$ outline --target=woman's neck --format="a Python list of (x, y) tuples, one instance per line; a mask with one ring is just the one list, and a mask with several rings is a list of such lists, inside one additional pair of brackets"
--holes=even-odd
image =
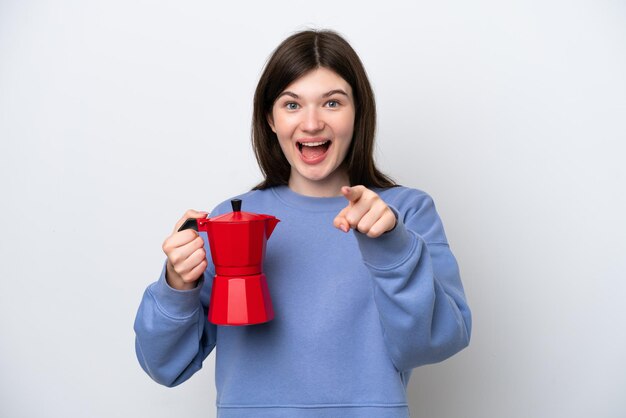
[(331, 197), (342, 196), (341, 187), (349, 185), (349, 178), (346, 172), (342, 171), (336, 171), (335, 173), (321, 180), (312, 180), (293, 174), (290, 177), (288, 187), (294, 192), (303, 195), (313, 197)]

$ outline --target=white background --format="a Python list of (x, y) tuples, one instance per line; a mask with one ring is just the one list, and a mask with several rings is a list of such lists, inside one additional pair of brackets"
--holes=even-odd
[(202, 370), (179, 388), (161, 388), (144, 374), (134, 357), (133, 319), (144, 288), (158, 277), (163, 259), (161, 243), (186, 208), (210, 210), (218, 202), (252, 187), (260, 178), (249, 142), (252, 95), (265, 60), (279, 42), (294, 31), (311, 26), (333, 28), (345, 35), (364, 61), (377, 95), (379, 114), (377, 159), (381, 168), (403, 184), (425, 190), (434, 197), (460, 268), (475, 320), (471, 347), (444, 363), (415, 370), (409, 387), (412, 417), (626, 417), (626, 221), (626, 151), (626, 4), (622, 1), (490, 1), (372, 2), (354, 1), (280, 2), (138, 1), (0, 1), (0, 417), (214, 417), (213, 354)]

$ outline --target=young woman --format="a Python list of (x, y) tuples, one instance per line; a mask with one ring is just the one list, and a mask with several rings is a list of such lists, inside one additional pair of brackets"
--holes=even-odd
[[(253, 145), (265, 180), (251, 191), (239, 196), (248, 212), (272, 214), (281, 220), (268, 243), (264, 265), (276, 318), (264, 324), (237, 327), (215, 326), (206, 320), (214, 267), (202, 240), (194, 230), (176, 231), (185, 219), (205, 217), (207, 213), (188, 210), (162, 245), (167, 258), (161, 277), (146, 290), (135, 321), (137, 356), (142, 367), (155, 381), (168, 386), (178, 385), (200, 369), (203, 361), (215, 347), (218, 417), (275, 417), (408, 418), (406, 387), (413, 367), (445, 360), (469, 344), (471, 320), (457, 266), (431, 198), (422, 191), (398, 186), (374, 167), (373, 150), (376, 114), (374, 98), (366, 73), (356, 53), (342, 37), (331, 31), (304, 31), (287, 38), (273, 53), (258, 84), (254, 98)], [(217, 206), (211, 216), (232, 211), (228, 201)]]

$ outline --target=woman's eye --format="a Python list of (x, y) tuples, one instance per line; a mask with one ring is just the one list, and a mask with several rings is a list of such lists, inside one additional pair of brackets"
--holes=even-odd
[(334, 108), (339, 107), (339, 102), (335, 100), (331, 100), (327, 102), (327, 106), (331, 108)]
[(298, 104), (297, 103), (289, 102), (290, 103), (286, 103), (286, 108), (289, 110), (296, 110), (298, 108)]

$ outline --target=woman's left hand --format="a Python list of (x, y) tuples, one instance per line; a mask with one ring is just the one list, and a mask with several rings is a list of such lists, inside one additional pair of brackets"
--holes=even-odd
[(392, 230), (396, 224), (396, 217), (394, 213), (380, 197), (374, 192), (361, 185), (349, 187), (347, 186), (342, 187), (341, 191), (344, 196), (349, 202), (347, 206), (341, 210), (334, 220), (334, 226), (347, 233), (351, 227), (371, 238), (376, 238), (388, 231)]

